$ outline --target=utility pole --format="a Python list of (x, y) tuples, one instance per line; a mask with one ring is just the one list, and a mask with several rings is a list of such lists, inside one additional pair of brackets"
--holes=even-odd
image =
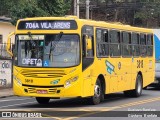
[(77, 0), (74, 0), (74, 14), (76, 17), (77, 13)]
[(79, 0), (77, 0), (77, 16), (79, 19)]
[(74, 0), (74, 15), (78, 17), (79, 19), (79, 0)]
[(89, 9), (90, 5), (89, 7), (90, 0), (86, 0), (86, 19), (89, 19)]

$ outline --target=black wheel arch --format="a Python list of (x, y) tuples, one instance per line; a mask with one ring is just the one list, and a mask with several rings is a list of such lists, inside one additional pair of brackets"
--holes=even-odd
[(140, 75), (142, 79), (142, 88), (143, 86), (143, 76), (141, 71), (139, 71), (137, 75), (137, 76)]
[(105, 94), (106, 87), (106, 83), (104, 75), (100, 74), (98, 77), (98, 78), (100, 81), (104, 94)]

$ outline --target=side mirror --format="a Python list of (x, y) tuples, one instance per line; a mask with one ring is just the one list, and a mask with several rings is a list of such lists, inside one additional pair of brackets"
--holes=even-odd
[(12, 56), (13, 56), (13, 54), (11, 48), (11, 38), (10, 37), (15, 33), (13, 32), (8, 35), (7, 45), (6, 49), (8, 53)]
[(88, 36), (86, 36), (86, 44), (87, 50), (91, 50), (92, 48), (92, 39)]
[(83, 35), (83, 57), (86, 57), (90, 56), (90, 52), (92, 51), (92, 41), (91, 37), (87, 35)]

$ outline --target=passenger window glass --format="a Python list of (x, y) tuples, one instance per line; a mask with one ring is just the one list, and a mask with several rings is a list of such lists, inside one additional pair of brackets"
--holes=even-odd
[(97, 44), (96, 48), (97, 46), (97, 56), (100, 57), (105, 57), (109, 55), (109, 50), (108, 35), (108, 30), (104, 29), (96, 29), (96, 36), (97, 40), (96, 38)]
[(140, 37), (140, 43), (141, 47), (140, 45), (141, 56), (146, 56), (147, 54), (147, 49), (146, 42), (147, 38), (146, 40), (146, 35), (145, 34), (141, 34)]
[(122, 32), (122, 55), (125, 56), (131, 56), (132, 55), (132, 51), (131, 40), (131, 33), (127, 32)]
[(110, 55), (111, 57), (114, 56), (112, 57), (116, 56), (120, 56), (121, 55), (121, 51), (120, 38), (120, 32), (115, 30), (111, 30), (109, 33), (110, 45)]
[(147, 35), (147, 56), (153, 56), (153, 35)]
[(140, 55), (140, 51), (139, 38), (139, 34), (137, 33), (132, 33), (132, 42), (131, 40), (132, 48), (132, 55), (135, 56), (139, 56)]

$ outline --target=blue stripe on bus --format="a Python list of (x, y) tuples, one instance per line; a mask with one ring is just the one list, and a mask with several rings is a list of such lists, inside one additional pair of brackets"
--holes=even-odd
[(156, 60), (160, 60), (160, 40), (158, 36), (154, 35), (155, 45), (155, 54)]

